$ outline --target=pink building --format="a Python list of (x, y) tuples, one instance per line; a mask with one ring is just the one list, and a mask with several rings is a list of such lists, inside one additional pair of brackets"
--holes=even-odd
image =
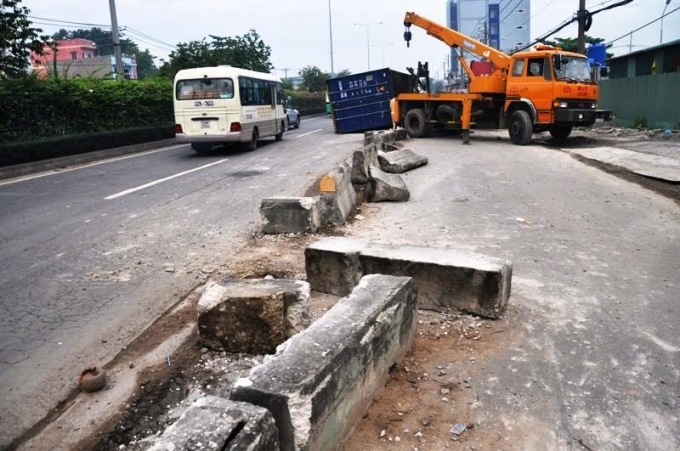
[[(40, 77), (47, 77), (48, 73), (56, 68), (60, 75), (65, 75), (71, 78), (77, 77), (92, 76), (99, 78), (115, 78), (115, 59), (112, 55), (102, 56), (95, 56), (96, 46), (94, 42), (84, 39), (56, 40), (57, 46), (56, 56), (48, 45), (43, 46), (44, 55), (40, 56), (32, 52), (31, 57), (31, 63), (34, 70)], [(135, 56), (123, 55), (124, 71), (126, 78), (137, 79), (137, 68)]]

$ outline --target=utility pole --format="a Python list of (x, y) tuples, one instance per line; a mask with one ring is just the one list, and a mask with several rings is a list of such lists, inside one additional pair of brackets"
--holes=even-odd
[(578, 17), (578, 53), (585, 54), (585, 30), (587, 17), (586, 16), (586, 0), (579, 0), (580, 6), (579, 4)]
[(660, 40), (659, 45), (663, 45), (663, 19), (665, 15), (666, 10), (671, 0), (666, 0), (664, 9), (663, 10), (660, 20)]
[(291, 68), (281, 68), (283, 69), (278, 69), (284, 71), (284, 79), (288, 79), (288, 75), (287, 74), (290, 69), (291, 71)]
[(331, 69), (331, 77), (335, 76), (334, 67), (333, 46), (332, 24), (331, 4), (331, 0), (328, 1), (329, 17), (329, 21), (330, 43), (330, 47)]
[(124, 80), (124, 70), (119, 36), (119, 32), (116, 11), (115, 0), (109, 0), (111, 17), (112, 25), (112, 30), (113, 44), (115, 57), (117, 77), (118, 80)]

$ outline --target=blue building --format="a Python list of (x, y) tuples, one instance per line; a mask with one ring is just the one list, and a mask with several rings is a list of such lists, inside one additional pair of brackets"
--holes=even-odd
[[(461, 32), (502, 51), (510, 53), (530, 42), (530, 0), (447, 0), (447, 26)], [(460, 71), (456, 52), (451, 50), (451, 72), (456, 76)]]

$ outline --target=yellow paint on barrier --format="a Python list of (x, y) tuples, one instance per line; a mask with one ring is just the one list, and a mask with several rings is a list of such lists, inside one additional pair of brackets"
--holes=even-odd
[(336, 186), (335, 179), (331, 176), (327, 175), (322, 177), (319, 183), (319, 191), (323, 193), (328, 193), (337, 191), (336, 190)]

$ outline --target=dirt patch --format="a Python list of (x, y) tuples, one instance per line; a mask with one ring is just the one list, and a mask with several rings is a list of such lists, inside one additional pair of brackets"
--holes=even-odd
[(392, 369), (389, 380), (374, 401), (368, 412), (358, 424), (353, 435), (344, 446), (344, 451), (394, 450), (412, 451), (416, 449), (491, 449), (508, 432), (501, 429), (490, 429), (474, 420), (479, 416), (480, 403), (477, 394), (477, 379), (489, 376), (485, 363), (522, 338), (506, 331), (514, 328), (512, 319), (486, 320), (468, 315), (449, 315), (420, 311), (417, 337), (412, 352), (401, 362)]

